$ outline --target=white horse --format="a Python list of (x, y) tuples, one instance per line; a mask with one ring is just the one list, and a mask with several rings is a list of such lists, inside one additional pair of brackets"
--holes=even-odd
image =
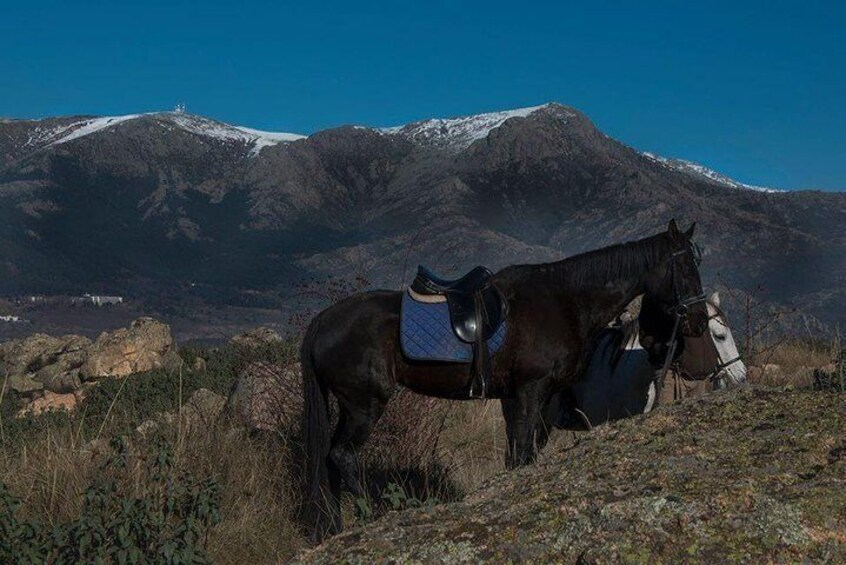
[[(546, 421), (548, 425), (568, 429), (591, 427), (610, 421), (649, 412), (656, 406), (659, 396), (665, 401), (681, 395), (663, 394), (656, 386), (656, 368), (651, 364), (647, 352), (640, 346), (636, 318), (624, 327), (611, 327), (599, 338), (585, 375), (570, 390), (554, 395), (546, 409)], [(746, 367), (741, 359), (726, 318), (719, 307), (720, 298), (716, 291), (707, 300), (709, 319), (708, 331), (698, 338), (685, 338), (685, 347), (688, 357), (696, 355), (696, 363), (686, 362), (697, 367), (695, 375), (685, 371), (686, 360), (681, 358), (673, 378), (676, 387), (697, 383), (711, 390), (744, 383), (746, 379)]]

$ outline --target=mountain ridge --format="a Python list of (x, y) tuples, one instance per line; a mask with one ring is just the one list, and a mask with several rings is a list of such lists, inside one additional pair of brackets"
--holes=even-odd
[[(714, 285), (718, 276), (734, 289), (753, 290), (765, 284), (771, 304), (799, 306), (827, 322), (846, 322), (846, 194), (811, 192), (764, 192), (740, 188), (666, 165), (602, 133), (581, 111), (560, 105), (545, 105), (513, 112), (484, 114), (482, 118), (414, 122), (393, 132), (351, 125), (260, 146), (251, 137), (204, 135), (204, 128), (164, 127), (156, 117), (125, 120), (117, 125), (24, 155), (14, 141), (29, 138), (26, 125), (0, 123), (0, 294), (104, 292), (173, 300), (200, 292), (206, 301), (290, 308), (295, 282), (313, 277), (366, 275), (373, 284), (396, 288), (407, 280), (416, 261), (454, 275), (479, 263), (498, 268), (517, 262), (548, 261), (665, 229), (669, 217), (699, 222), (698, 235), (705, 248), (705, 283)], [(176, 120), (205, 120), (180, 114)], [(455, 132), (458, 144), (444, 143)], [(59, 117), (57, 127), (73, 123)]]
[[(542, 105), (444, 118), (426, 118), (399, 125), (383, 127), (357, 124), (330, 128), (305, 135), (296, 133), (268, 131), (231, 124), (216, 119), (189, 113), (183, 110), (159, 111), (112, 116), (80, 115), (49, 117), (35, 119), (25, 118), (1, 118), (0, 123), (27, 123), (76, 120), (60, 130), (72, 129), (66, 137), (51, 140), (49, 145), (64, 143), (134, 119), (147, 118), (171, 120), (196, 133), (203, 134), (202, 128), (212, 135), (220, 135), (222, 130), (236, 131), (252, 141), (260, 141), (254, 149), (253, 156), (266, 146), (281, 142), (289, 142), (307, 138), (324, 131), (348, 127), (367, 129), (390, 135), (399, 135), (418, 143), (439, 146), (457, 151), (466, 149), (474, 142), (484, 138), (493, 130), (501, 126), (506, 120), (517, 117), (524, 118), (538, 111), (551, 110), (574, 116), (582, 113), (574, 108), (555, 102), (549, 102)], [(740, 182), (699, 163), (681, 158), (660, 156), (648, 151), (635, 150), (644, 155), (679, 171), (704, 177), (719, 185), (765, 191), (784, 192), (784, 189), (758, 186)], [(218, 128), (201, 126), (192, 130), (189, 121), (212, 124)], [(460, 130), (459, 134), (442, 131), (456, 128)], [(86, 125), (92, 125), (92, 131), (85, 132)], [(451, 136), (459, 138), (455, 140), (443, 139)]]

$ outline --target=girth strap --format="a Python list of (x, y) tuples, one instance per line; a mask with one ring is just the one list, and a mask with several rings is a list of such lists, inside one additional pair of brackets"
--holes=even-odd
[(490, 378), (490, 362), (487, 341), (484, 331), (487, 321), (487, 314), (481, 290), (474, 294), (475, 314), (476, 338), (472, 345), (474, 358), (470, 384), (468, 395), (471, 398), (479, 398), (484, 399), (487, 393), (488, 385)]

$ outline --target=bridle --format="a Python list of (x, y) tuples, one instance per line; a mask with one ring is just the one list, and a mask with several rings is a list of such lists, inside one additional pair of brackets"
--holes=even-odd
[(688, 253), (692, 254), (694, 262), (697, 267), (701, 264), (702, 253), (700, 247), (691, 240), (688, 246), (681, 250), (672, 253), (669, 267), (672, 287), (676, 300), (675, 304), (667, 310), (668, 314), (674, 317), (674, 324), (668, 345), (667, 353), (660, 373), (656, 374), (656, 381), (662, 384), (674, 360), (677, 344), (677, 338), (680, 327), (687, 322), (690, 306), (704, 302), (708, 299), (704, 293), (695, 296), (683, 297), (677, 284), (677, 261)]
[(705, 302), (707, 298), (704, 293), (695, 296), (683, 297), (682, 296), (677, 283), (677, 262), (679, 258), (691, 254), (693, 257), (694, 263), (698, 269), (702, 261), (702, 254), (701, 249), (696, 243), (691, 240), (688, 246), (681, 250), (673, 252), (671, 256), (669, 268), (672, 287), (676, 302), (672, 307), (668, 309), (668, 313), (676, 318), (677, 321), (681, 319), (686, 320), (688, 313), (689, 307), (699, 303)]

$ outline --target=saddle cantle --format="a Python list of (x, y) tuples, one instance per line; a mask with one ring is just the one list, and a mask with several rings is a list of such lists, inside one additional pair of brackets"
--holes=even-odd
[[(457, 280), (446, 280), (435, 275), (423, 266), (419, 266), (417, 275), (403, 300), (402, 343), (404, 352), (411, 358), (421, 360), (441, 360), (461, 362), (472, 362), (474, 368), (469, 393), (471, 397), (485, 395), (490, 379), (490, 353), (499, 349), (504, 341), (507, 303), (503, 295), (492, 283), (493, 272), (484, 267), (476, 267)], [(447, 315), (452, 337), (445, 336), (443, 326)], [(454, 343), (456, 338), (465, 344)]]

